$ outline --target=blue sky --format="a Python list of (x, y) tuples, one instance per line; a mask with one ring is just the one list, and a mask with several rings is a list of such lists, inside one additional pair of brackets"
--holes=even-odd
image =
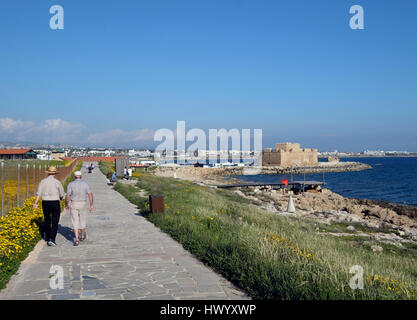
[[(277, 0), (186, 0), (87, 1), (75, 0), (36, 1), (1, 0), (0, 5), (0, 141), (8, 140), (46, 142), (59, 142), (92, 145), (112, 145), (144, 147), (153, 145), (153, 132), (160, 128), (175, 129), (177, 120), (185, 120), (187, 129), (232, 128), (263, 129), (263, 147), (270, 147), (276, 142), (299, 142), (305, 147), (314, 147), (322, 151), (337, 149), (351, 151), (374, 149), (417, 151), (417, 19), (417, 2), (413, 0), (380, 1), (360, 0), (281, 1)], [(49, 25), (49, 8), (56, 3), (64, 8), (64, 30), (50, 30)], [(360, 4), (365, 11), (365, 30), (350, 30), (350, 6)]]

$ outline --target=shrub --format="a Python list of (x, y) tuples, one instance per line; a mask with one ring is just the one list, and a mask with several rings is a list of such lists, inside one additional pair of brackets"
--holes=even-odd
[(16, 272), (21, 262), (33, 248), (41, 238), (40, 230), (43, 220), (43, 214), (41, 204), (37, 210), (33, 208), (35, 197), (31, 197), (25, 201), (22, 207), (12, 209), (8, 214), (0, 218), (0, 288), (3, 288), (12, 274)]

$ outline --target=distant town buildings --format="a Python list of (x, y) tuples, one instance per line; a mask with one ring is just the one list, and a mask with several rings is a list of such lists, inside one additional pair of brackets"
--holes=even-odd
[(313, 166), (318, 164), (318, 158), (326, 158), (328, 162), (334, 162), (340, 158), (359, 157), (396, 157), (417, 156), (417, 153), (405, 151), (366, 150), (362, 152), (342, 152), (337, 150), (319, 152), (315, 149), (301, 149), (299, 143), (277, 143), (275, 148), (267, 148), (262, 151), (222, 150), (196, 150), (192, 151), (178, 150), (168, 150), (158, 151), (147, 149), (138, 150), (134, 149), (106, 148), (92, 148), (63, 145), (23, 145), (15, 144), (4, 145), (0, 150), (0, 160), (57, 160), (68, 161), (74, 158), (80, 158), (86, 161), (100, 161), (105, 158), (107, 162), (122, 157), (127, 157), (133, 166), (181, 164), (189, 165), (196, 163), (207, 166), (218, 167), (231, 166), (260, 166), (260, 155), (262, 155), (262, 165), (286, 167), (293, 166)]
[(399, 155), (409, 155), (409, 152), (405, 151), (386, 151), (380, 150), (378, 151), (366, 150), (362, 153), (366, 156), (387, 156), (394, 155), (392, 156)]
[(128, 156), (131, 157), (148, 157), (152, 156), (152, 153), (148, 150), (138, 150), (132, 149), (128, 151)]
[(227, 166), (233, 164), (235, 166), (241, 165), (243, 163), (254, 165), (258, 165), (258, 161), (260, 152), (254, 151), (228, 150), (209, 150), (200, 149), (196, 150), (171, 150), (157, 151), (152, 154), (155, 161), (160, 164), (179, 163), (185, 164), (198, 163), (207, 164), (209, 163), (217, 167)]
[(335, 151), (327, 152), (319, 152), (318, 155), (320, 157), (328, 157), (332, 156), (341, 158), (346, 157), (382, 157), (403, 156), (416, 156), (417, 154), (417, 153), (413, 153), (406, 151), (395, 151), (373, 150), (365, 150), (362, 152), (340, 152), (336, 150)]
[(318, 149), (301, 149), (299, 143), (290, 143), (277, 143), (274, 149), (270, 148), (264, 149), (262, 153), (262, 166), (277, 166), (281, 167), (302, 166), (313, 166), (318, 165)]
[(66, 157), (66, 152), (62, 149), (55, 149), (51, 152), (50, 159), (51, 160), (62, 160), (62, 158)]
[(48, 150), (35, 150), (37, 153), (37, 159), (40, 160), (51, 160), (51, 152)]

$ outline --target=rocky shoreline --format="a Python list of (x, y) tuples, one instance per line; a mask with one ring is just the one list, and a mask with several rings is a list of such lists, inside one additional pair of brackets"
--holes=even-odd
[[(402, 248), (407, 245), (417, 249), (417, 207), (396, 204), (371, 200), (345, 198), (327, 189), (318, 190), (312, 190), (296, 195), (283, 189), (277, 190), (270, 188), (261, 189), (254, 187), (235, 189), (234, 192), (250, 200), (257, 206), (271, 213), (281, 215), (313, 220), (318, 223), (316, 232), (338, 237), (348, 237), (367, 238), (381, 243), (390, 244)], [(330, 225), (336, 223), (344, 227), (336, 232), (327, 230), (320, 225)], [(290, 193), (296, 209), (294, 213), (287, 213)], [(375, 245), (375, 251), (383, 251), (382, 246)]]

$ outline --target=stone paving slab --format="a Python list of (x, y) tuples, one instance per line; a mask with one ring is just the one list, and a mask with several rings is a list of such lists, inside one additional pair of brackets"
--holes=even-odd
[[(77, 247), (73, 247), (73, 231), (68, 211), (61, 216), (56, 247), (48, 247), (44, 241), (39, 242), (35, 249), (21, 265), (17, 274), (13, 276), (6, 288), (0, 292), (0, 299), (39, 300), (104, 299), (102, 300), (135, 299), (170, 300), (190, 299), (240, 299), (250, 299), (245, 293), (234, 287), (231, 283), (196, 259), (178, 243), (139, 214), (137, 208), (122, 196), (107, 185), (107, 180), (97, 167), (90, 175), (83, 167), (84, 178), (90, 185), (95, 198), (95, 210), (87, 216), (87, 239)], [(49, 271), (53, 265), (61, 266), (64, 274), (64, 289), (50, 289), (50, 281), (53, 274)]]

